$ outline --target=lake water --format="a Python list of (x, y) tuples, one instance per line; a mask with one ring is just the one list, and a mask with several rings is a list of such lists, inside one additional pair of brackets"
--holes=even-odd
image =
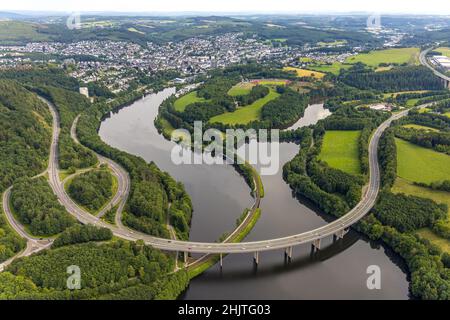
[[(409, 299), (407, 275), (401, 261), (387, 249), (377, 243), (369, 242), (356, 232), (351, 232), (342, 240), (332, 244), (332, 239), (324, 241), (323, 250), (311, 256), (309, 245), (295, 247), (292, 262), (286, 262), (282, 251), (260, 253), (260, 264), (255, 269), (251, 254), (236, 254), (225, 257), (222, 271), (217, 265), (193, 280), (181, 298), (188, 299)], [(215, 241), (224, 233), (233, 230), (237, 219), (253, 202), (249, 188), (242, 177), (229, 165), (176, 165), (172, 163), (170, 154), (174, 144), (160, 136), (153, 124), (161, 102), (176, 91), (167, 89), (157, 94), (150, 95), (119, 111), (103, 121), (99, 131), (100, 137), (109, 145), (155, 162), (161, 169), (168, 172), (177, 180), (183, 182), (193, 202), (194, 210), (190, 239), (194, 241)], [(284, 164), (292, 159), (298, 151), (298, 145), (283, 143), (280, 147), (280, 171), (275, 175), (262, 177), (266, 195), (261, 204), (262, 216), (246, 240), (251, 241), (296, 234), (325, 224), (333, 218), (317, 213), (316, 209), (308, 203), (294, 198), (288, 185), (283, 181), (281, 169)], [(315, 123), (327, 115), (322, 105), (311, 105), (305, 112), (305, 116), (295, 124), (294, 128)], [(381, 290), (368, 290), (366, 283), (368, 276), (366, 270), (372, 264), (381, 268)]]

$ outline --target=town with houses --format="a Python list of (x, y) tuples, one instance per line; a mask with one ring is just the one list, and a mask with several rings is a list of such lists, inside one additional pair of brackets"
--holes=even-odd
[[(115, 41), (84, 41), (72, 43), (45, 42), (37, 43), (31, 43), (21, 46), (0, 46), (0, 68), (10, 68), (30, 65), (40, 61), (33, 58), (30, 54), (43, 54), (64, 57), (59, 64), (70, 69), (70, 75), (85, 83), (98, 82), (103, 84), (115, 93), (127, 90), (139, 72), (148, 73), (171, 70), (177, 71), (183, 76), (174, 80), (179, 83), (183, 83), (190, 77), (201, 74), (205, 74), (208, 70), (233, 64), (249, 61), (263, 62), (273, 60), (286, 64), (294, 61), (302, 52), (301, 48), (285, 46), (274, 46), (270, 43), (250, 38), (243, 38), (241, 33), (232, 33), (224, 35), (202, 38), (192, 38), (179, 42), (170, 42), (163, 44), (149, 43), (144, 47), (134, 43)], [(55, 58), (44, 62), (59, 62)], [(83, 57), (74, 60), (74, 56)]]

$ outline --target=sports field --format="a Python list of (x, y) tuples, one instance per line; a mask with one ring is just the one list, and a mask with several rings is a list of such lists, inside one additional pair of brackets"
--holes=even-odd
[(174, 106), (175, 110), (182, 112), (185, 110), (188, 105), (198, 102), (205, 102), (206, 100), (197, 96), (197, 92), (193, 91), (181, 97), (175, 101)]
[(269, 94), (263, 98), (256, 101), (250, 105), (238, 108), (235, 112), (228, 112), (214, 117), (209, 120), (210, 123), (221, 123), (229, 125), (240, 124), (246, 124), (252, 121), (260, 120), (262, 107), (269, 102), (279, 97), (279, 94), (272, 89), (270, 89)]
[(400, 139), (396, 139), (397, 151), (397, 171), (398, 176), (410, 182), (420, 182), (429, 184), (429, 183), (446, 180), (450, 180), (450, 156), (425, 148), (421, 147)]
[(361, 166), (359, 156), (359, 149), (358, 142), (361, 132), (359, 131), (326, 131), (319, 159), (325, 162), (332, 167), (351, 174), (361, 174)]
[(324, 77), (325, 75), (325, 73), (303, 69), (291, 67), (286, 67), (282, 70), (287, 71), (295, 71), (298, 77), (314, 77), (312, 78), (320, 79)]

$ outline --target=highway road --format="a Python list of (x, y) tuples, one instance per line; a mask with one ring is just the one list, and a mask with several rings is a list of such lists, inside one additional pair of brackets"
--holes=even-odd
[[(99, 154), (95, 153), (101, 164), (106, 164), (110, 168), (112, 172), (116, 177), (118, 182), (118, 186), (117, 190), (115, 194), (108, 204), (97, 214), (97, 217), (101, 218), (110, 210), (114, 207), (119, 204), (117, 211), (118, 220), (120, 219), (129, 194), (130, 186), (130, 180), (127, 172), (119, 165), (115, 162)], [(79, 119), (80, 115), (78, 115), (74, 121), (71, 128), (71, 137), (75, 143), (80, 144), (80, 143), (76, 134), (76, 129)]]
[(426, 57), (426, 55), (434, 48), (430, 48), (421, 52), (419, 59), (421, 64), (432, 70), (434, 74), (443, 80), (448, 81), (446, 82), (450, 83), (450, 77), (449, 77), (445, 75), (433, 68), (433, 67), (428, 61)]
[[(298, 245), (313, 243), (319, 248), (321, 239), (332, 236), (343, 236), (343, 232), (364, 217), (375, 204), (380, 187), (380, 172), (378, 162), (378, 145), (381, 136), (393, 121), (407, 115), (408, 109), (393, 115), (376, 129), (371, 139), (369, 147), (370, 181), (360, 202), (355, 208), (342, 217), (322, 227), (302, 233), (286, 237), (261, 241), (233, 243), (210, 243), (183, 241), (153, 237), (127, 228), (120, 222), (120, 216), (116, 214), (117, 225), (113, 226), (92, 215), (76, 204), (66, 193), (62, 182), (59, 177), (58, 158), (57, 154), (60, 128), (58, 115), (54, 106), (47, 101), (53, 117), (53, 134), (50, 152), (48, 172), (50, 185), (61, 203), (71, 215), (84, 224), (90, 224), (110, 229), (116, 237), (132, 241), (143, 240), (146, 244), (161, 250), (190, 253), (217, 254), (244, 253), (250, 253), (291, 248)], [(51, 246), (51, 240), (40, 240), (29, 236), (21, 226), (16, 223), (7, 206), (10, 192), (5, 192), (3, 204), (8, 217), (15, 230), (28, 241), (27, 249), (15, 258), (31, 254)], [(122, 209), (128, 196), (130, 183), (128, 175), (124, 169), (111, 160), (100, 156), (110, 167), (115, 169), (121, 183), (119, 195)], [(254, 206), (259, 206), (259, 200), (257, 199)], [(0, 266), (4, 267), (9, 261)]]
[[(54, 143), (50, 157), (50, 167), (49, 176), (50, 184), (63, 205), (66, 207), (67, 211), (77, 218), (81, 222), (87, 224), (92, 224), (110, 229), (115, 236), (131, 241), (142, 240), (147, 244), (156, 248), (167, 251), (212, 254), (245, 253), (284, 249), (303, 244), (314, 243), (318, 243), (321, 239), (335, 235), (342, 235), (342, 231), (347, 229), (366, 215), (371, 209), (375, 203), (380, 187), (380, 173), (378, 163), (378, 144), (381, 136), (385, 129), (389, 127), (392, 121), (406, 115), (408, 111), (407, 110), (394, 115), (377, 128), (371, 139), (369, 147), (370, 179), (369, 185), (359, 204), (344, 216), (322, 227), (306, 232), (299, 234), (281, 238), (262, 241), (234, 243), (207, 243), (183, 241), (168, 239), (158, 238), (128, 229), (121, 224), (114, 226), (108, 224), (93, 216), (75, 204), (66, 193), (59, 179), (58, 170), (57, 153), (56, 155), (57, 137)], [(58, 122), (57, 126), (59, 127), (59, 121), (54, 107), (50, 104), (53, 109), (54, 119)]]

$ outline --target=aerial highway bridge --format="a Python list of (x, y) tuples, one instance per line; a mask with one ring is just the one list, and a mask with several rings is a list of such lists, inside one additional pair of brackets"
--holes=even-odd
[(420, 63), (430, 69), (435, 75), (441, 79), (445, 87), (446, 88), (450, 88), (450, 77), (442, 73), (434, 68), (430, 63), (427, 58), (427, 54), (435, 48), (430, 48), (421, 52), (419, 59), (420, 59)]
[[(120, 205), (116, 215), (116, 225), (112, 225), (105, 222), (98, 216), (94, 216), (79, 206), (68, 196), (59, 175), (58, 154), (59, 133), (60, 129), (59, 117), (55, 107), (52, 103), (46, 101), (53, 116), (53, 136), (50, 151), (48, 171), (49, 183), (61, 203), (72, 216), (82, 223), (110, 229), (114, 235), (125, 240), (134, 241), (142, 240), (146, 244), (165, 251), (184, 253), (185, 261), (185, 266), (191, 266), (187, 262), (188, 255), (193, 253), (206, 255), (196, 261), (200, 261), (209, 255), (215, 254), (220, 255), (220, 262), (222, 266), (222, 255), (240, 253), (252, 253), (255, 264), (259, 263), (259, 256), (261, 252), (276, 250), (283, 250), (288, 258), (292, 258), (293, 248), (300, 245), (311, 244), (313, 250), (319, 250), (323, 239), (330, 237), (343, 238), (351, 226), (359, 221), (370, 212), (376, 201), (380, 188), (380, 170), (378, 162), (378, 149), (379, 141), (383, 133), (391, 124), (395, 120), (407, 115), (408, 109), (393, 115), (376, 129), (370, 141), (369, 148), (370, 181), (365, 190), (361, 200), (354, 208), (345, 215), (324, 226), (305, 232), (289, 236), (261, 241), (232, 243), (230, 242), (214, 243), (183, 241), (154, 237), (128, 228), (122, 224), (121, 215), (130, 191), (130, 179), (128, 173), (119, 165), (110, 159), (97, 155), (102, 162), (106, 162), (112, 168), (113, 172), (118, 178), (118, 193), (113, 200)], [(49, 242), (41, 243), (37, 246), (38, 240), (26, 235), (23, 230), (14, 220), (13, 215), (7, 215), (8, 220), (21, 235), (28, 239), (30, 244), (34, 244), (35, 250), (26, 250), (26, 255), (48, 248)], [(5, 193), (3, 203), (5, 211), (8, 211), (10, 189)], [(76, 128), (77, 118), (72, 129), (72, 137), (76, 142)], [(253, 209), (259, 206), (260, 198), (258, 194)], [(247, 217), (242, 224), (248, 223)]]

